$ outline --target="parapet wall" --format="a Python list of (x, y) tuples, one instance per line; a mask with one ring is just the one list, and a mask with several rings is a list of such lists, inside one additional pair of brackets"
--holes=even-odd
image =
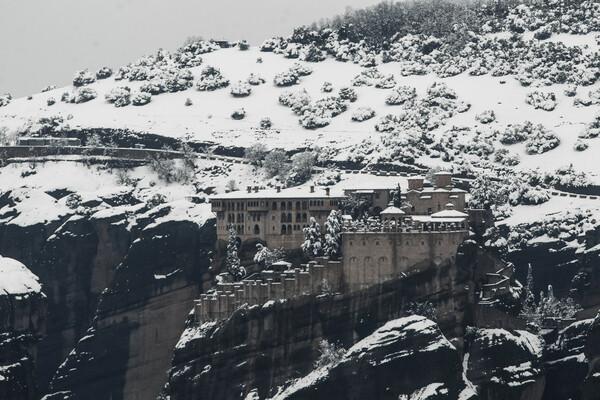
[(342, 269), (340, 261), (327, 261), (326, 263), (320, 264), (313, 262), (291, 270), (280, 273), (276, 273), (272, 271), (265, 271), (255, 279), (248, 279), (235, 283), (221, 283), (217, 285), (214, 293), (202, 294), (195, 307), (196, 321), (209, 321), (227, 318), (239, 307), (244, 304), (253, 305), (260, 305), (272, 300), (280, 300), (302, 295), (336, 292), (342, 290)]

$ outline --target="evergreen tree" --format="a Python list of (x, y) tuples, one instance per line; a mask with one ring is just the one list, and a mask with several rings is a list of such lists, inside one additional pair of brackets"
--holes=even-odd
[(283, 249), (279, 249), (271, 250), (261, 244), (256, 244), (257, 251), (253, 259), (253, 261), (259, 265), (262, 269), (266, 269), (270, 267), (274, 262), (282, 260), (285, 258), (285, 253)]
[(342, 242), (342, 224), (340, 211), (332, 210), (329, 215), (325, 224), (326, 233), (325, 237), (325, 241), (323, 245), (323, 254), (333, 259), (339, 259)]
[(402, 208), (401, 189), (400, 184), (398, 184), (397, 188), (391, 190), (391, 203), (392, 201), (394, 207), (401, 208)]
[(301, 247), (303, 251), (307, 253), (309, 256), (314, 257), (321, 256), (323, 252), (323, 248), (319, 224), (316, 221), (314, 217), (311, 217), (309, 226), (303, 229), (305, 236), (305, 240)]
[(226, 268), (229, 274), (233, 276), (236, 281), (240, 280), (244, 277), (245, 273), (245, 269), (241, 266), (241, 262), (238, 256), (237, 247), (237, 238), (236, 231), (231, 223), (229, 230), (229, 239), (227, 249)]
[(471, 208), (489, 209), (494, 205), (501, 205), (506, 203), (507, 199), (506, 195), (497, 183), (492, 181), (487, 175), (479, 175), (472, 183), (470, 192), (471, 196), (469, 203)]

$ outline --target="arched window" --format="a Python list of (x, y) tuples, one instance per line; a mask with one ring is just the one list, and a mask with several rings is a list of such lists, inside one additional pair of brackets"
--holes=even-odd
[(281, 229), (281, 233), (282, 235), (287, 234), (287, 229), (286, 225), (282, 225)]
[(307, 222), (307, 213), (303, 213), (302, 216), (302, 220), (303, 222)]
[(292, 225), (290, 224), (287, 229), (288, 229), (288, 234), (292, 234)]
[(281, 222), (287, 222), (286, 215), (285, 213), (282, 213), (281, 218)]
[(290, 201), (288, 201), (287, 206), (288, 210), (292, 210), (292, 202)]
[(411, 212), (415, 212), (415, 207), (413, 206), (411, 206)]
[(302, 203), (302, 210), (306, 210), (307, 208), (307, 203), (308, 202), (304, 201)]
[(255, 235), (259, 235), (260, 233), (260, 229), (258, 225), (256, 224), (254, 227), (254, 233)]
[(299, 201), (297, 201), (296, 204), (296, 210), (300, 210), (301, 206)]
[(298, 213), (296, 215), (296, 222), (301, 222), (301, 215), (302, 214)]
[(286, 208), (286, 204), (283, 200), (281, 203), (281, 210), (285, 210)]
[(287, 215), (287, 222), (293, 222), (292, 215), (293, 214), (289, 213)]
[(272, 203), (272, 208), (273, 210), (277, 210), (277, 203), (275, 202)]

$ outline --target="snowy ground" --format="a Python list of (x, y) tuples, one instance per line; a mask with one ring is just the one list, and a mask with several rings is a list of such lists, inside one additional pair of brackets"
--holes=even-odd
[[(250, 73), (257, 73), (267, 81), (264, 85), (252, 86), (251, 96), (243, 98), (233, 98), (228, 88), (207, 92), (197, 91), (194, 87), (182, 92), (154, 95), (150, 104), (141, 107), (129, 106), (117, 108), (105, 101), (104, 96), (111, 88), (128, 85), (134, 93), (144, 82), (115, 81), (111, 78), (88, 85), (98, 92), (98, 98), (83, 104), (69, 104), (60, 101), (61, 94), (72, 89), (68, 87), (33, 95), (32, 101), (24, 98), (14, 100), (7, 106), (0, 108), (0, 126), (7, 126), (10, 131), (20, 130), (30, 120), (37, 120), (40, 116), (72, 115), (72, 119), (64, 121), (72, 128), (85, 127), (123, 128), (174, 137), (189, 137), (193, 140), (230, 145), (246, 146), (260, 141), (271, 147), (283, 147), (289, 149), (308, 146), (320, 146), (341, 149), (381, 135), (373, 128), (382, 115), (399, 112), (400, 106), (385, 105), (385, 99), (391, 90), (372, 87), (355, 87), (359, 100), (350, 104), (347, 111), (334, 118), (329, 126), (314, 131), (302, 128), (298, 123), (298, 116), (278, 102), (279, 95), (287, 90), (297, 91), (305, 89), (314, 100), (328, 96), (320, 90), (326, 80), (333, 84), (335, 95), (340, 87), (351, 86), (351, 80), (363, 70), (359, 65), (334, 61), (330, 58), (321, 63), (305, 63), (315, 71), (311, 75), (300, 77), (300, 84), (285, 88), (275, 86), (272, 82), (274, 75), (284, 71), (297, 62), (272, 53), (262, 53), (256, 47), (244, 52), (232, 47), (205, 54), (202, 66), (191, 69), (196, 77), (206, 65), (216, 66), (233, 83), (247, 78)], [(573, 163), (576, 170), (587, 172), (592, 182), (600, 183), (595, 155), (600, 151), (600, 139), (588, 140), (589, 148), (583, 152), (576, 152), (573, 147), (579, 133), (593, 120), (598, 107), (573, 107), (573, 98), (564, 96), (565, 85), (536, 88), (521, 86), (513, 77), (471, 76), (466, 73), (442, 79), (433, 75), (401, 77), (397, 62), (377, 66), (383, 74), (393, 74), (398, 85), (415, 86), (419, 97), (424, 97), (427, 88), (435, 81), (443, 81), (457, 93), (459, 99), (471, 103), (471, 109), (450, 119), (447, 124), (433, 133), (437, 136), (452, 126), (472, 127), (472, 133), (458, 139), (467, 144), (478, 130), (485, 134), (495, 130), (503, 130), (505, 126), (529, 120), (535, 124), (539, 123), (556, 132), (562, 143), (557, 148), (541, 155), (526, 155), (524, 144), (504, 146), (496, 142), (497, 148), (505, 147), (520, 156), (521, 162), (516, 168), (527, 170), (534, 168), (551, 171), (568, 163)], [(534, 108), (525, 102), (526, 94), (534, 90), (555, 92), (558, 104), (555, 110), (550, 112)], [(551, 40), (559, 40), (571, 45), (588, 45), (587, 51), (596, 51), (598, 46), (591, 35), (577, 36), (563, 34), (553, 36)], [(363, 122), (353, 122), (351, 117), (355, 109), (367, 106), (376, 110), (376, 118)], [(496, 113), (496, 121), (482, 126), (474, 117), (487, 109)], [(259, 121), (267, 116), (273, 121), (273, 130), (258, 130)], [(232, 110), (245, 108), (246, 116), (243, 120), (234, 120), (230, 117)], [(579, 88), (577, 97), (587, 97), (587, 91), (599, 89), (597, 85)], [(441, 160), (424, 157), (416, 161), (429, 165), (444, 164)], [(47, 106), (46, 101), (51, 96), (58, 101), (52, 106)], [(188, 107), (184, 105), (188, 97), (194, 104)], [(262, 58), (262, 63), (256, 63), (258, 57)]]

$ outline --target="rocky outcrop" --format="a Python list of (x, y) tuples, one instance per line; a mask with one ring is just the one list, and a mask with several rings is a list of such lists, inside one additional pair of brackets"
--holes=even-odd
[(589, 328), (593, 320), (589, 319), (575, 322), (559, 332), (556, 341), (547, 347), (545, 359), (546, 381), (543, 400), (556, 400), (574, 398), (579, 398), (582, 384), (588, 372), (588, 363), (584, 351)]
[(163, 386), (174, 348), (184, 328), (185, 319), (198, 295), (204, 275), (210, 266), (209, 251), (214, 247), (214, 220), (210, 219), (201, 225), (185, 221), (168, 221), (147, 226), (132, 244), (110, 283), (101, 295), (92, 326), (60, 367), (50, 385), (50, 393), (45, 399), (143, 399), (154, 398)]
[(274, 396), (272, 400), (308, 400), (318, 398), (335, 400), (368, 399), (472, 399), (476, 398), (475, 392), (462, 378), (462, 369), (459, 353), (441, 333), (438, 326), (433, 322), (421, 316), (412, 316), (390, 321), (370, 335), (353, 346), (340, 359), (316, 369), (306, 376), (297, 380), (281, 392)]
[(526, 331), (509, 331), (502, 329), (476, 329), (467, 335), (466, 340), (468, 344), (467, 378), (478, 387), (478, 392), (482, 400), (519, 399), (524, 400), (540, 400), (544, 391), (545, 379), (543, 365), (543, 356), (544, 342), (542, 338)]
[(46, 298), (42, 291), (37, 277), (18, 261), (0, 256), (0, 399), (23, 400), (32, 400), (37, 398), (35, 359), (37, 351), (37, 345), (44, 333), (46, 312)]
[(585, 356), (587, 357), (589, 369), (582, 388), (581, 400), (588, 400), (597, 399), (600, 392), (600, 312), (593, 320), (590, 325), (587, 333), (587, 337), (585, 345)]

